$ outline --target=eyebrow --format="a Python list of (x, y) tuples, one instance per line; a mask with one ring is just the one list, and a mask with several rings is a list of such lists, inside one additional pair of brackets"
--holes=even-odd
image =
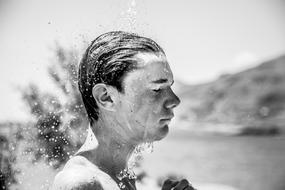
[[(152, 81), (152, 83), (158, 84), (167, 83), (168, 81), (168, 79), (160, 79)], [(171, 85), (174, 83), (174, 80), (172, 80)]]

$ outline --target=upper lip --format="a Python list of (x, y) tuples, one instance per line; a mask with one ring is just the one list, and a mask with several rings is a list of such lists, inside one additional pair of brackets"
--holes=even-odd
[(173, 114), (168, 117), (163, 118), (160, 120), (170, 120), (175, 116)]

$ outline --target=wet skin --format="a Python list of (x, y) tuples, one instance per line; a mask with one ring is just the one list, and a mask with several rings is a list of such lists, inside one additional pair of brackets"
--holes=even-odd
[[(125, 90), (124, 93), (120, 94), (120, 101), (117, 108), (118, 114), (118, 119), (123, 121), (123, 126), (126, 126), (124, 133), (128, 134), (131, 139), (137, 143), (146, 142), (150, 142), (160, 140), (166, 136), (168, 132), (168, 125), (173, 117), (174, 117), (173, 110), (180, 102), (179, 98), (175, 94), (172, 90), (171, 87), (174, 82), (172, 72), (164, 54), (158, 54), (140, 53), (136, 55), (138, 62), (138, 69), (128, 73), (125, 77), (123, 84)], [(166, 180), (162, 186), (162, 190), (195, 190), (185, 178), (179, 181)]]
[(116, 109), (118, 114), (115, 119), (125, 127), (123, 132), (134, 141), (138, 143), (160, 140), (168, 134), (168, 125), (173, 116), (173, 109), (181, 102), (172, 90), (171, 87), (173, 83), (173, 75), (165, 56), (164, 54), (140, 53), (135, 56), (138, 62), (138, 68), (128, 73), (123, 80), (124, 93), (119, 93), (119, 102)]
[[(165, 56), (161, 54), (145, 53), (138, 53), (135, 57), (138, 64), (138, 68), (127, 73), (123, 80), (123, 86), (124, 92), (120, 92), (113, 87), (104, 84), (100, 84), (93, 86), (93, 95), (100, 108), (99, 120), (91, 127), (99, 143), (95, 143), (91, 138), (87, 138), (84, 144), (81, 148), (82, 157), (76, 156), (71, 159), (58, 177), (57, 177), (54, 190), (61, 189), (68, 186), (75, 190), (79, 184), (86, 186), (103, 185), (100, 180), (96, 180), (98, 176), (95, 175), (96, 167), (110, 176), (114, 179), (116, 175), (126, 167), (127, 162), (135, 147), (141, 143), (160, 140), (166, 136), (168, 132), (168, 124), (173, 116), (173, 110), (180, 102), (179, 98), (175, 95), (171, 88), (173, 81), (173, 75)], [(176, 181), (166, 180), (161, 190), (189, 190), (193, 189), (187, 180)], [(113, 185), (114, 181), (108, 181)], [(109, 189), (118, 189), (116, 187)], [(71, 176), (76, 175), (76, 177)]]

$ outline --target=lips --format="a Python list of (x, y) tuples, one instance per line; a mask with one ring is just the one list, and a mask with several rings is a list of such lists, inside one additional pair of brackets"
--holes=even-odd
[(169, 117), (161, 119), (160, 120), (161, 123), (168, 124), (170, 123), (172, 118), (174, 117), (172, 116)]
[(171, 121), (170, 117), (169, 119), (162, 119), (159, 121)]
[(168, 125), (170, 123), (171, 119), (162, 119), (161, 118), (160, 123), (167, 124)]
[(163, 117), (161, 117), (161, 119), (159, 121), (160, 123), (168, 125), (171, 121), (171, 120), (174, 116), (174, 114), (172, 113), (170, 113), (168, 114)]
[(171, 120), (174, 116), (174, 114), (171, 114), (170, 116), (162, 118), (161, 120)]

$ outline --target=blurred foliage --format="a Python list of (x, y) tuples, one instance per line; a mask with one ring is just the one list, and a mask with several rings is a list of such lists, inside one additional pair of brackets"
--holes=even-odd
[(28, 152), (32, 152), (34, 155), (34, 161), (44, 158), (47, 162), (55, 168), (59, 167), (67, 161), (70, 155), (74, 153), (82, 144), (88, 123), (87, 115), (83, 106), (77, 83), (77, 73), (79, 60), (76, 51), (66, 49), (56, 44), (54, 51), (54, 56), (48, 68), (48, 73), (54, 84), (55, 90), (47, 92), (42, 92), (40, 84), (31, 84), (23, 89), (21, 91), (23, 99), (28, 106), (31, 114), (33, 117), (35, 122), (31, 125), (29, 131), (35, 135), (30, 136), (30, 145), (27, 149)]
[[(10, 186), (18, 183), (16, 176), (20, 172), (18, 168), (17, 169), (15, 164), (17, 160), (16, 153), (17, 155), (18, 144), (19, 140), (22, 140), (21, 132), (20, 134), (18, 128), (13, 128), (17, 130), (11, 130), (12, 126), (15, 124), (11, 123), (5, 123), (0, 125), (1, 130), (0, 133), (0, 189), (6, 190), (10, 189)], [(3, 129), (8, 129), (8, 135), (2, 132)]]

